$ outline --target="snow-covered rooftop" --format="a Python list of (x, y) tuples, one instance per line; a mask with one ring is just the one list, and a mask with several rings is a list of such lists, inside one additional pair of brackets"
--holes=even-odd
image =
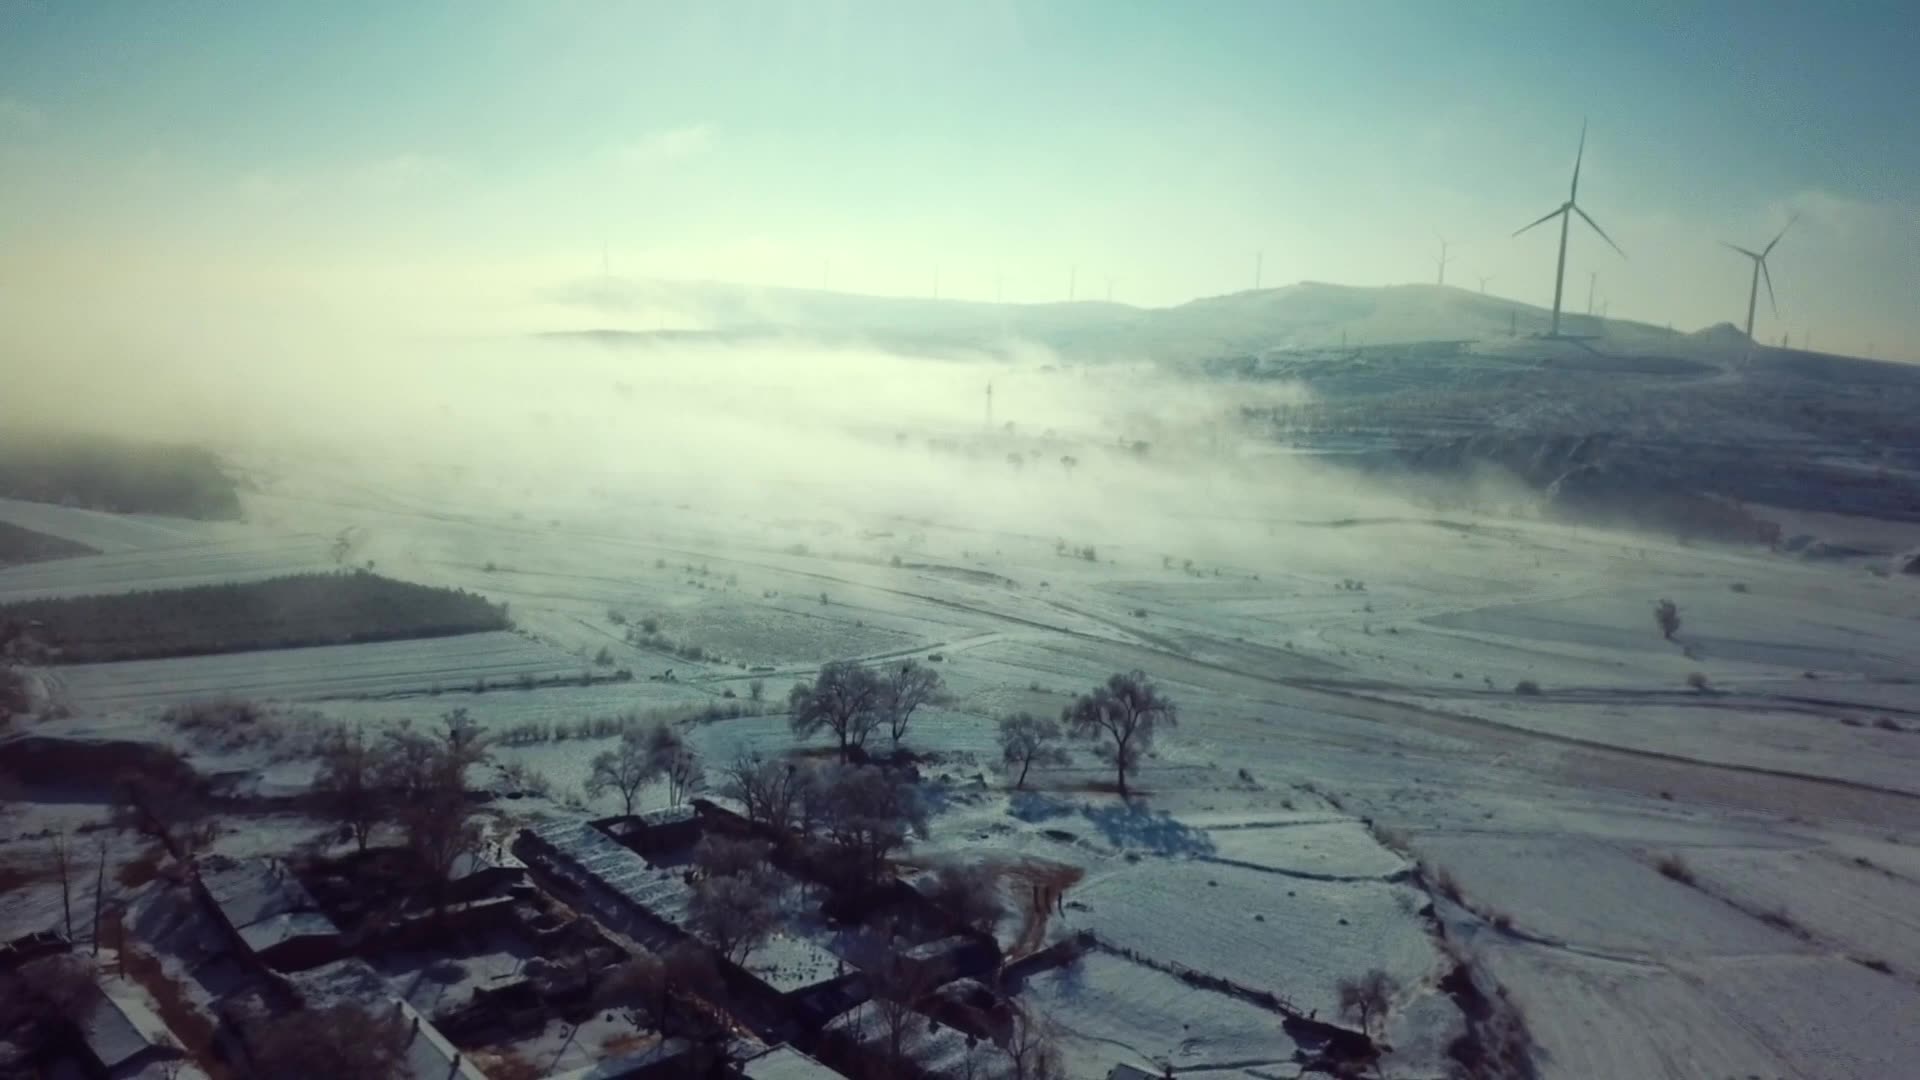
[(686, 1039), (675, 1037), (658, 1042), (644, 1049), (630, 1054), (605, 1059), (588, 1066), (549, 1076), (547, 1080), (615, 1080), (667, 1062), (688, 1052), (691, 1045)]
[(748, 1080), (844, 1080), (841, 1074), (788, 1045), (781, 1045), (761, 1056), (744, 1063), (741, 1068)]
[(627, 900), (659, 918), (678, 926), (685, 922), (691, 890), (679, 869), (655, 867), (587, 821), (574, 820), (545, 823), (530, 830), (533, 836), (588, 875)]
[(659, 808), (639, 814), (638, 818), (642, 824), (650, 828), (683, 823), (692, 820), (696, 817), (696, 809), (690, 804), (683, 804), (678, 806)]
[(255, 953), (297, 937), (337, 935), (339, 929), (320, 911), (314, 901), (284, 862), (270, 858), (256, 858), (209, 865), (201, 873), (201, 883), (225, 920)]
[(82, 1034), (89, 1049), (105, 1068), (112, 1070), (145, 1052), (158, 1048), (177, 1049), (167, 1027), (144, 1001), (131, 992), (110, 985), (106, 987), (80, 1022)]

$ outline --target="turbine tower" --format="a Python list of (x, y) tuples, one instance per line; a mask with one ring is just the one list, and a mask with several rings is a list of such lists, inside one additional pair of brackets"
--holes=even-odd
[(1447, 239), (1436, 232), (1436, 237), (1439, 241), (1440, 251), (1438, 262), (1438, 285), (1445, 286), (1445, 270), (1449, 262), (1455, 261), (1448, 256), (1450, 243)]
[(1516, 237), (1537, 226), (1558, 217), (1562, 220), (1556, 272), (1554, 301), (1550, 337), (1560, 337), (1560, 321), (1568, 238), (1571, 218), (1576, 214), (1618, 253), (1624, 258), (1624, 253), (1589, 215), (1576, 204), (1580, 167), (1583, 159), (1586, 124), (1584, 120), (1568, 198), (1560, 207), (1514, 233)]
[(1485, 275), (1483, 276), (1478, 276), (1480, 287), (1479, 291), (1482, 295), (1486, 295), (1488, 282), (1493, 279), (1493, 275)]
[(1757, 252), (1722, 241), (1723, 245), (1749, 258), (1753, 263), (1753, 267), (1746, 324), (1749, 354), (1752, 346), (1758, 287), (1764, 276), (1768, 290), (1770, 305), (1777, 317), (1777, 305), (1766, 262), (1767, 257), (1796, 219), (1791, 219), (1761, 251)]

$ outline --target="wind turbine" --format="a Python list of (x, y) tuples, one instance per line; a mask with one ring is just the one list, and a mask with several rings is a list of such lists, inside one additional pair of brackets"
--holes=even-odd
[(1440, 253), (1438, 261), (1438, 284), (1444, 286), (1445, 282), (1445, 269), (1449, 262), (1454, 261), (1447, 254), (1450, 244), (1447, 239), (1436, 232), (1436, 237), (1439, 241), (1440, 247)]
[(1777, 317), (1777, 305), (1766, 262), (1766, 258), (1796, 220), (1791, 218), (1782, 229), (1761, 251), (1757, 252), (1722, 241), (1723, 245), (1751, 259), (1753, 266), (1746, 326), (1746, 333), (1750, 350), (1752, 345), (1758, 287), (1762, 278), (1765, 277), (1769, 295), (1770, 305)]
[(1480, 294), (1485, 295), (1487, 291), (1487, 283), (1493, 279), (1494, 275), (1477, 276), (1480, 284)]
[(1571, 218), (1576, 214), (1592, 228), (1618, 253), (1625, 259), (1624, 253), (1589, 215), (1576, 204), (1580, 167), (1583, 159), (1586, 124), (1584, 119), (1568, 198), (1561, 206), (1514, 233), (1515, 237), (1556, 217), (1561, 219), (1561, 230), (1556, 273), (1554, 301), (1550, 337), (1560, 337), (1559, 332), (1568, 236)]

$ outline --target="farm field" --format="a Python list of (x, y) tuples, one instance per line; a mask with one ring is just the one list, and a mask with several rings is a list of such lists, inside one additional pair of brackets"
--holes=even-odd
[[(153, 726), (169, 705), (228, 697), (256, 701), (295, 724), (428, 729), (455, 710), (498, 743), (485, 778), (489, 828), (619, 812), (618, 794), (587, 791), (595, 757), (618, 746), (616, 718), (674, 716), (716, 799), (730, 765), (750, 755), (818, 763), (834, 756), (831, 735), (795, 736), (785, 710), (789, 691), (840, 658), (883, 671), (911, 660), (938, 674), (944, 696), (918, 709), (899, 744), (927, 801), (927, 827), (897, 857), (911, 875), (957, 860), (994, 867), (1005, 909), (992, 928), (999, 945), (1023, 955), (1088, 931), (1098, 943), (1073, 966), (1027, 976), (1019, 999), (1058, 1025), (1075, 1080), (1123, 1063), (1206, 1075), (1287, 1076), (1310, 1049), (1284, 1027), (1284, 1009), (1351, 1028), (1339, 984), (1378, 969), (1394, 985), (1381, 1033), (1387, 1076), (1445, 1076), (1456, 1039), (1473, 1034), (1449, 976), (1466, 962), (1523, 1014), (1542, 1077), (1882, 1076), (1908, 1049), (1890, 1013), (1912, 1002), (1920, 901), (1920, 752), (1915, 581), (1850, 563), (1410, 503), (1304, 470), (1275, 488), (1223, 471), (1215, 491), (1090, 447), (1072, 473), (941, 457), (883, 433), (851, 453), (880, 455), (887, 483), (853, 489), (801, 474), (777, 489), (734, 492), (568, 471), (479, 448), (470, 459), (392, 465), (235, 454), (247, 479), (240, 521), (180, 521), (0, 500), (0, 521), (93, 546), (101, 553), (0, 568), (0, 603), (231, 582), (349, 566), (506, 605), (515, 629), (439, 638), (25, 668), (37, 704), (17, 730), (40, 738), (163, 740), (262, 805), (302, 791), (317, 771), (292, 740), (275, 753), (219, 749)], [(997, 720), (1017, 712), (1052, 721), (1113, 673), (1139, 670), (1179, 707), (1116, 796), (1114, 768), (1095, 740), (1070, 736), (1018, 791), (1001, 767)], [(386, 974), (431, 1009), (518, 964), (511, 952), (475, 952), (469, 981), (428, 985), (403, 968)], [(223, 850), (270, 850), (307, 841), (321, 826), (291, 812), (218, 842)], [(11, 926), (53, 918), (58, 896), (36, 886), (0, 905)], [(562, 383), (549, 407), (607, 425), (605, 397)], [(959, 508), (925, 495), (937, 480), (970, 484), (979, 504)], [(1066, 882), (1051, 915), (1032, 917), (1033, 881)], [(557, 1027), (524, 1043), (584, 1064)], [(1818, 1036), (1778, 1002), (1799, 1002), (1839, 1036)], [(1694, 885), (1663, 876), (1656, 863), (1671, 852), (1691, 866)], [(1652, 617), (1664, 597), (1682, 617), (1670, 641)], [(666, 807), (667, 790), (641, 788), (635, 810)], [(896, 750), (883, 727), (864, 749)]]

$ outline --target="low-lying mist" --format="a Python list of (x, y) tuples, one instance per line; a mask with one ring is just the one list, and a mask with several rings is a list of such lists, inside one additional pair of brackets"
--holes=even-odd
[(1033, 537), (1264, 561), (1273, 522), (1419, 514), (1409, 500), (1277, 448), (1241, 411), (1307, 400), (1298, 385), (1189, 379), (1151, 366), (1068, 366), (1038, 347), (998, 348), (990, 355), (936, 358), (795, 337), (631, 339), (626, 343), (532, 336), (288, 342), (255, 349), (222, 345), (41, 372), (7, 410), (38, 423), (208, 445), (225, 456), (252, 488), (269, 495), (326, 498), (329, 485), (376, 490), (470, 515), (511, 514), (627, 528), (681, 508), (851, 529), (893, 518)]

